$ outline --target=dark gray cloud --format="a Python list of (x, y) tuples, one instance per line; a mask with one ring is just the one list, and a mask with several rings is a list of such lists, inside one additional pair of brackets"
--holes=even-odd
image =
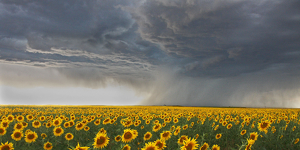
[[(1, 84), (22, 87), (49, 86), (102, 88), (111, 83), (128, 86), (146, 97), (142, 104), (158, 104), (207, 105), (228, 105), (261, 106), (261, 105), (290, 107), (299, 100), (297, 92), (300, 88), (298, 83), (300, 58), (300, 9), (300, 1), (294, 0), (268, 0), (260, 1), (232, 0), (228, 1), (218, 0), (153, 0), (137, 1), (133, 0), (65, 1), (37, 1), (33, 0), (23, 1), (0, 0), (0, 74)], [(287, 98), (295, 102), (284, 103)], [(258, 102), (249, 103), (250, 99), (254, 99)]]
[(205, 0), (197, 1), (178, 1), (152, 0), (144, 3), (136, 9), (124, 7), (125, 10), (131, 11), (139, 26), (139, 32), (144, 39), (160, 45), (163, 50), (170, 54), (175, 54), (189, 60), (187, 64), (181, 64), (184, 73), (199, 76), (227, 76), (238, 75), (242, 73), (257, 71), (267, 68), (274, 64), (283, 63), (299, 64), (299, 56), (287, 56), (286, 54), (299, 51), (300, 26), (299, 9), (300, 1), (247, 1), (243, 0), (231, 1), (209, 1)]

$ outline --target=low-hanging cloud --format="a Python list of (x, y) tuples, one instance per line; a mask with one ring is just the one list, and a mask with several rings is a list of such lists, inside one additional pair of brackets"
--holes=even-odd
[(148, 96), (139, 104), (144, 105), (172, 105), (195, 106), (210, 106), (219, 107), (217, 106), (226, 107), (266, 107), (289, 108), (300, 108), (300, 79), (296, 74), (300, 72), (295, 70), (295, 74), (288, 74), (284, 71), (288, 71), (283, 68), (279, 70), (263, 70), (256, 73), (244, 74), (237, 77), (212, 78), (208, 77), (194, 77), (180, 76), (173, 71), (164, 67), (164, 71), (159, 71), (156, 75), (156, 80), (148, 91), (149, 91)]

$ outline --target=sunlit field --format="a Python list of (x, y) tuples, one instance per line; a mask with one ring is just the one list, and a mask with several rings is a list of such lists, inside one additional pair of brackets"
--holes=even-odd
[(0, 150), (52, 150), (94, 150), (98, 149), (109, 150), (200, 150), (242, 150), (246, 149), (261, 150), (300, 150), (299, 134), (300, 126), (299, 114), (300, 109), (268, 109), (246, 108), (221, 108), (199, 107), (178, 107), (156, 106), (135, 106), (129, 107), (111, 106), (31, 106), (2, 105), (0, 108), (0, 141), (1, 143)]

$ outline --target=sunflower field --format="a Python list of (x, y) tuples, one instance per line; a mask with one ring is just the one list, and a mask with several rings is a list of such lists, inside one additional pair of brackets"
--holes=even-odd
[(45, 105), (41, 106), (9, 105), (0, 105), (0, 150), (66, 150), (157, 150), (266, 150), (300, 150), (300, 144), (299, 140), (300, 134), (300, 126), (299, 113), (300, 109), (287, 109), (233, 108), (197, 107), (148, 106), (51, 106)]

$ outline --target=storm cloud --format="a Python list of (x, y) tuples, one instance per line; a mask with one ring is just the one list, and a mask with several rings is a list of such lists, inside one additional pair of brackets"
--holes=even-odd
[(281, 107), (300, 107), (299, 91), (300, 49), (300, 2), (295, 0), (267, 0), (261, 1), (231, 0), (227, 1), (219, 0), (152, 0), (136, 1), (132, 0), (90, 1), (12, 1), (0, 0), (0, 78), (1, 84), (17, 87), (71, 87), (104, 88), (109, 84), (122, 85), (134, 90), (137, 94), (146, 97), (138, 104), (147, 105), (160, 105), (211, 106)]

